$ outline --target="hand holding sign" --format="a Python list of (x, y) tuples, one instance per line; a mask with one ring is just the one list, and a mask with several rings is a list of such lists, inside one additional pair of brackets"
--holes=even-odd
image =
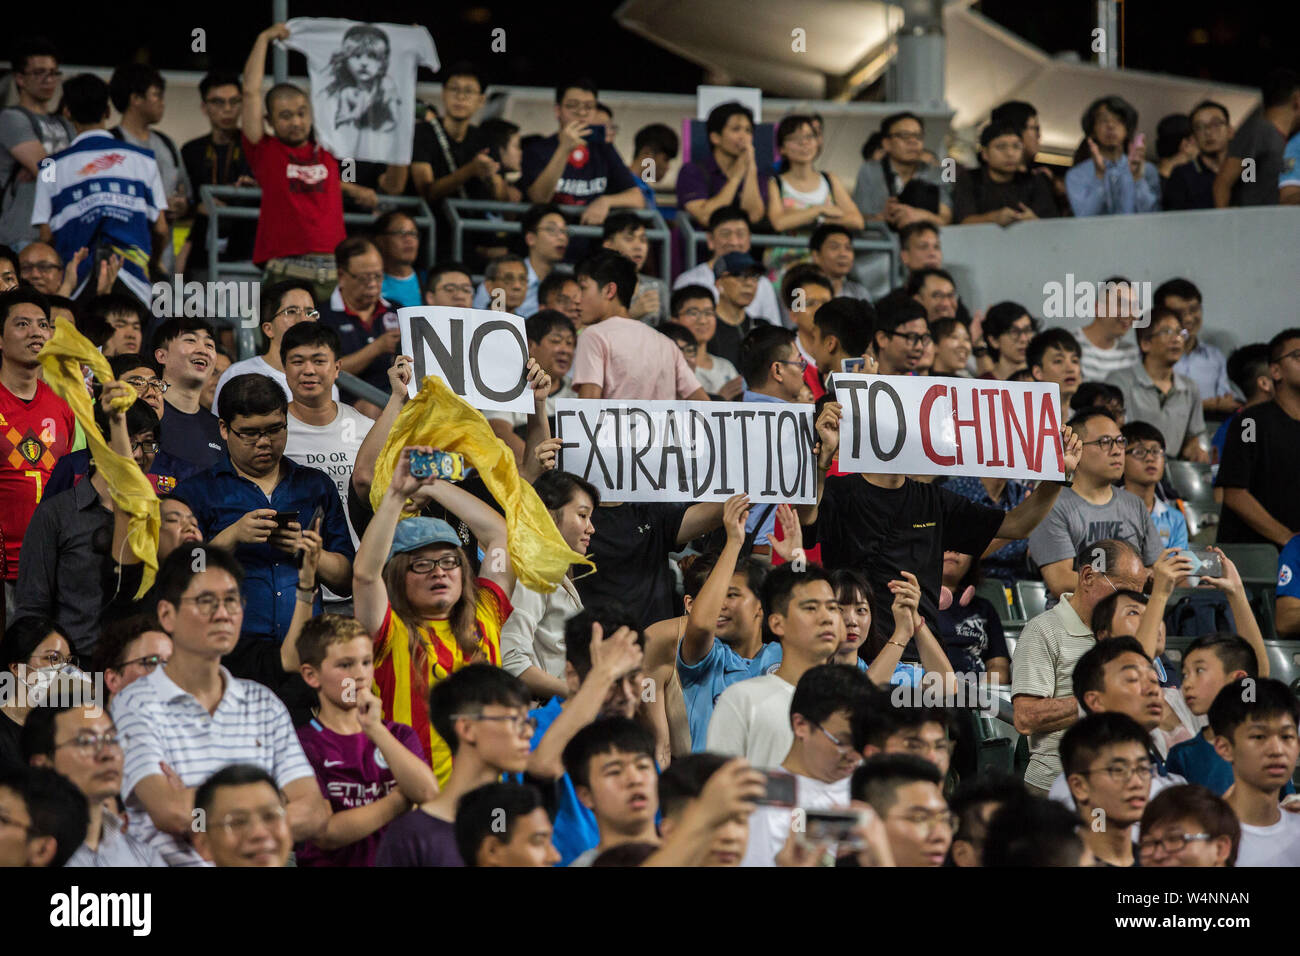
[(781, 504), (776, 511), (776, 523), (780, 526), (783, 537), (779, 542), (772, 532), (766, 535), (766, 539), (776, 554), (788, 563), (793, 562), (802, 549), (802, 529), (795, 510), (789, 504)]
[(840, 434), (839, 430), (843, 407), (841, 403), (832, 401), (825, 404), (816, 422), (816, 429), (819, 439), (819, 468), (828, 469), (838, 450)]
[(554, 469), (557, 463), (557, 455), (563, 443), (563, 439), (559, 437), (550, 437), (539, 443), (535, 450), (535, 456), (542, 471)]
[(1065, 473), (1070, 476), (1074, 473), (1081, 459), (1083, 445), (1082, 440), (1069, 425), (1065, 425), (1062, 431)]
[(527, 362), (527, 382), (534, 395), (534, 400), (539, 406), (543, 406), (550, 391), (552, 384), (551, 378), (531, 356)]
[(748, 519), (750, 504), (748, 496), (742, 493), (729, 498), (724, 504), (723, 513), (723, 526), (725, 530), (728, 544), (743, 542), (746, 536), (745, 526)]

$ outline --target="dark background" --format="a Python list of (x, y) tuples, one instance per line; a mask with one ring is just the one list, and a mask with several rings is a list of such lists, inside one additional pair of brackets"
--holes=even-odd
[[(547, 86), (572, 69), (591, 76), (599, 86), (615, 89), (690, 93), (703, 78), (704, 70), (619, 27), (612, 18), (618, 2), (496, 2), (434, 4), (428, 0), (289, 0), (290, 16), (329, 16), (392, 23), (420, 22), (430, 29), (443, 64), (469, 58), (486, 71), (488, 82)], [(134, 59), (165, 69), (205, 70), (216, 66), (240, 71), (256, 33), (269, 24), (270, 0), (209, 1), (193, 5), (160, 0), (51, 3), (46, 0), (10, 0), (0, 19), (4, 26), (0, 57), (8, 38), (31, 32), (47, 35), (60, 47), (65, 64), (111, 66)], [(1279, 5), (1248, 0), (1129, 0), (1123, 7), (1123, 66), (1254, 86), (1270, 66), (1297, 66), (1292, 22)], [(1072, 50), (1088, 62), (1094, 13), (1093, 0), (983, 0), (976, 9), (1051, 54)], [(198, 26), (206, 30), (207, 54), (191, 53), (191, 31)], [(506, 30), (506, 53), (490, 53), (491, 31), (499, 26)], [(290, 70), (302, 73), (301, 57), (291, 54)], [(786, 0), (794, 16), (799, 0)], [(879, 96), (879, 83), (866, 97)]]

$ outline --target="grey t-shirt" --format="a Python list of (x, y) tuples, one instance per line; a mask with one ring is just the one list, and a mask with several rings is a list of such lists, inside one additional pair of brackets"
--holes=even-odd
[(1235, 206), (1274, 205), (1279, 203), (1280, 191), (1279, 184), (1283, 166), (1283, 156), (1286, 144), (1285, 136), (1258, 110), (1243, 123), (1229, 144), (1228, 155), (1243, 160), (1254, 160), (1253, 180), (1248, 182), (1239, 177), (1232, 187), (1230, 205)]
[(38, 229), (30, 224), (36, 184), (34, 179), (28, 178), (11, 152), (13, 147), (22, 143), (40, 140), (48, 156), (66, 148), (75, 134), (72, 125), (63, 117), (36, 114), (17, 107), (0, 110), (0, 190), (0, 243), (18, 248), (38, 239)]
[[(891, 185), (887, 181), (884, 167), (879, 160), (864, 162), (858, 172), (853, 194), (853, 201), (864, 216), (876, 215), (884, 212), (888, 198), (901, 190), (903, 184), (895, 182), (891, 193)], [(938, 204), (952, 207), (952, 186), (943, 180), (940, 167), (919, 163), (912, 177), (938, 188)]]
[(1100, 506), (1091, 504), (1070, 488), (1062, 490), (1050, 513), (1029, 536), (1029, 557), (1036, 568), (1067, 559), (1073, 559), (1084, 544), (1107, 538), (1123, 540), (1133, 545), (1142, 556), (1143, 565), (1151, 566), (1161, 552), (1161, 537), (1141, 499), (1126, 490), (1113, 487), (1110, 502)]

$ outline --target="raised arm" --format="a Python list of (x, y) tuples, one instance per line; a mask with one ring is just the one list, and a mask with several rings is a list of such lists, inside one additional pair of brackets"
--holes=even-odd
[(258, 36), (246, 62), (243, 75), (242, 130), (245, 137), (252, 143), (258, 143), (264, 135), (264, 103), (261, 89), (265, 74), (265, 62), (269, 44), (273, 40), (282, 40), (288, 38), (290, 31), (284, 23), (278, 23), (262, 31)]
[(688, 665), (697, 664), (709, 654), (714, 642), (718, 616), (722, 608), (746, 534), (745, 527), (751, 503), (745, 494), (734, 495), (724, 503), (723, 523), (726, 533), (725, 545), (712, 570), (692, 603), (679, 653), (683, 662)]
[(376, 461), (402, 409), (408, 400), (408, 387), (413, 374), (411, 356), (399, 355), (388, 371), (390, 386), (390, 398), (379, 418), (368, 432), (359, 449), (353, 471), (352, 483), (359, 495), (368, 501)]
[(549, 421), (547, 413), (547, 401), (552, 383), (550, 377), (531, 357), (528, 361), (528, 382), (533, 391), (534, 411), (529, 415), (520, 469), (523, 479), (531, 482), (540, 472), (535, 473), (536, 463), (536, 450), (542, 443), (551, 437)]
[[(1007, 513), (997, 531), (997, 537), (1012, 539), (1025, 539), (1050, 512), (1057, 499), (1062, 485), (1054, 481), (1039, 481), (1031, 493), (1018, 505)], [(1065, 475), (1067, 480), (1071, 479), (1082, 455), (1082, 441), (1067, 424), (1062, 431)]]
[(809, 526), (816, 523), (825, 486), (826, 477), (838, 451), (840, 423), (843, 407), (841, 403), (832, 401), (825, 404), (815, 423), (818, 439), (818, 455), (815, 500), (814, 505), (797, 505), (796, 510), (802, 525)]
[(907, 645), (914, 636), (920, 597), (920, 588), (914, 575), (905, 572), (903, 579), (891, 581), (888, 586), (893, 596), (892, 610), (895, 626), (893, 634), (887, 643), (870, 663), (867, 673), (870, 680), (878, 687), (887, 687), (891, 682), (893, 674)]
[(572, 151), (582, 144), (583, 138), (590, 129), (583, 121), (576, 120), (559, 131), (556, 150), (546, 165), (526, 190), (530, 202), (543, 203), (551, 201)]
[[(507, 527), (504, 517), (489, 505), (456, 484), (431, 477), (413, 495), (414, 503), (420, 507), (429, 500), (435, 501), (465, 522), (484, 554), (480, 576), (497, 584), (507, 596), (513, 592), (516, 577), (508, 552)], [(416, 446), (416, 450), (428, 453), (435, 450), (428, 446)], [(402, 451), (404, 459), (408, 458), (410, 449)]]
[[(1218, 554), (1222, 561), (1224, 573), (1222, 578), (1202, 577), (1203, 582), (1223, 591), (1227, 597), (1239, 635), (1249, 643), (1256, 654), (1260, 677), (1269, 677), (1270, 668), (1264, 639), (1253, 611), (1246, 596), (1245, 589), (1235, 565), (1217, 546), (1208, 549)], [(1283, 631), (1279, 623), (1279, 632)]]
[(409, 449), (403, 449), (394, 470), (391, 482), (363, 535), (353, 565), (353, 588), (354, 614), (372, 636), (379, 631), (387, 611), (389, 599), (382, 575), (397, 527), (407, 499), (421, 487), (421, 481), (411, 476), (409, 468)]
[(699, 536), (715, 529), (722, 523), (724, 504), (719, 502), (695, 504), (689, 507), (684, 514), (676, 540), (677, 546), (684, 546)]

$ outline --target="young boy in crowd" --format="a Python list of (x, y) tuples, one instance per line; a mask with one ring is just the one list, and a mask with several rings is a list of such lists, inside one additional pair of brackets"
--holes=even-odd
[(951, 843), (956, 821), (941, 792), (942, 774), (931, 762), (909, 754), (881, 754), (868, 759), (853, 772), (850, 785), (852, 799), (868, 803), (883, 820), (894, 862), (898, 867), (938, 867), (943, 865)]
[(959, 867), (980, 867), (991, 820), (1006, 805), (1015, 805), (1028, 799), (1022, 783), (1014, 778), (996, 775), (980, 775), (963, 782), (948, 802), (958, 822), (950, 849), (950, 864)]
[(1139, 822), (1149, 798), (1150, 783), (1155, 771), (1150, 757), (1147, 730), (1124, 713), (1092, 713), (1070, 727), (1062, 737), (1060, 751), (1064, 771), (1081, 824), (1080, 832), (1100, 865), (1129, 867), (1137, 864), (1130, 828)]
[(1165, 440), (1160, 430), (1146, 422), (1134, 421), (1123, 425), (1120, 432), (1126, 440), (1123, 487), (1141, 499), (1151, 515), (1162, 541), (1161, 548), (1189, 548), (1189, 537), (1186, 519), (1177, 505), (1160, 499), (1156, 492), (1165, 470), (1166, 452)]
[[(795, 807), (805, 810), (822, 810), (847, 807), (849, 803), (849, 778), (860, 761), (851, 737), (851, 718), (860, 701), (876, 691), (866, 674), (854, 667), (838, 664), (825, 664), (810, 669), (798, 680), (790, 706), (789, 718), (795, 739), (780, 768), (794, 776)], [(766, 806), (758, 809), (750, 819), (748, 845), (741, 866), (775, 866), (777, 855), (790, 837), (792, 817), (789, 807)]]
[(658, 808), (654, 737), (638, 723), (626, 717), (613, 716), (596, 720), (581, 729), (563, 749), (563, 764), (579, 799), (594, 815), (599, 831), (599, 841), (596, 846), (579, 855), (570, 866), (588, 866), (602, 853), (614, 847), (634, 843), (659, 844), (655, 821)]
[(603, 247), (618, 252), (632, 261), (637, 271), (637, 281), (627, 316), (653, 326), (668, 317), (669, 297), (668, 287), (664, 280), (640, 273), (647, 259), (649, 249), (645, 221), (632, 212), (618, 211), (610, 214), (603, 225)]
[(296, 857), (300, 866), (371, 866), (384, 827), (415, 805), (431, 801), (438, 795), (437, 783), (415, 732), (408, 726), (381, 719), (381, 704), (371, 691), (373, 679), (373, 641), (358, 620), (333, 614), (325, 614), (307, 621), (296, 641), (302, 679), (318, 693), (319, 705), (312, 722), (298, 728), (298, 737), (333, 813), (320, 836), (300, 846)]
[(729, 360), (711, 352), (708, 347), (717, 332), (717, 314), (713, 293), (706, 286), (693, 284), (679, 287), (672, 293), (670, 304), (672, 318), (691, 333), (695, 351), (692, 369), (701, 385), (711, 395), (717, 395), (726, 400), (739, 400), (744, 384), (735, 365)]
[(784, 761), (794, 741), (789, 715), (791, 702), (799, 679), (811, 668), (828, 662), (842, 639), (843, 624), (827, 571), (815, 564), (800, 572), (788, 563), (772, 570), (763, 583), (762, 605), (766, 627), (782, 646), (782, 662), (774, 673), (741, 681), (725, 690), (716, 700), (707, 735), (707, 750), (723, 754), (745, 757), (758, 768), (774, 768)]
[(567, 747), (579, 731), (597, 719), (614, 716), (632, 717), (638, 708), (644, 639), (636, 629), (621, 625), (623, 620), (586, 609), (565, 622), (564, 637), (566, 697), (556, 696), (529, 715), (538, 722), (527, 770), (529, 777), (538, 781), (554, 781), (557, 803), (553, 839), (565, 867), (599, 843), (601, 833), (590, 807), (580, 799), (563, 758)]
[(455, 837), (455, 820), (460, 799), (469, 791), (498, 780), (503, 773), (519, 773), (525, 769), (536, 721), (526, 713), (529, 697), (526, 687), (516, 678), (490, 664), (471, 664), (437, 683), (430, 692), (428, 710), (433, 727), (450, 748), (453, 759), (451, 775), (437, 796), (388, 824), (374, 856), (374, 866), (460, 867), (464, 865)]
[(472, 790), (462, 798), (456, 812), (455, 833), (458, 850), (467, 867), (552, 867), (561, 859), (552, 842), (552, 822), (540, 792), (535, 786), (512, 783), (490, 783)]
[(892, 689), (859, 699), (852, 716), (851, 730), (853, 750), (867, 760), (879, 754), (908, 754), (930, 760), (945, 778), (950, 766), (952, 750), (953, 714), (946, 709), (938, 706), (897, 704), (891, 698)]
[(842, 371), (844, 359), (863, 359), (863, 365), (860, 371), (869, 374), (875, 372), (876, 362), (870, 351), (872, 334), (875, 322), (875, 311), (869, 302), (851, 297), (837, 297), (827, 302), (818, 309), (813, 319), (808, 348), (821, 374), (821, 380), (813, 391), (815, 399), (825, 392), (825, 382), (828, 377)]
[(1150, 801), (1142, 815), (1138, 848), (1140, 865), (1144, 867), (1229, 867), (1235, 865), (1241, 838), (1241, 827), (1231, 805), (1202, 786), (1190, 784), (1166, 789)]
[[(1184, 652), (1182, 666), (1182, 697), (1194, 716), (1204, 718), (1220, 691), (1226, 686), (1243, 678), (1257, 680), (1261, 677), (1256, 653), (1242, 637), (1228, 632), (1198, 636)], [(1232, 766), (1218, 754), (1214, 744), (1216, 734), (1207, 724), (1196, 736), (1171, 748), (1167, 763), (1169, 770), (1222, 796), (1233, 784)], [(1291, 793), (1295, 790), (1289, 780), (1284, 792)]]
[(1280, 793), (1292, 776), (1300, 750), (1297, 725), (1300, 720), (1300, 703), (1284, 682), (1268, 678), (1253, 681), (1245, 678), (1230, 682), (1219, 692), (1209, 710), (1210, 725), (1215, 735), (1215, 749), (1222, 758), (1233, 766), (1233, 785), (1224, 797), (1240, 821), (1242, 833), (1237, 862), (1238, 866), (1300, 866), (1300, 815), (1283, 810), (1279, 805)]
[[(677, 758), (659, 775), (658, 794), (661, 817), (660, 829), (665, 842), (670, 841), (699, 799), (712, 777), (728, 762), (728, 758), (703, 751)], [(739, 813), (715, 828), (704, 859), (699, 866), (739, 866), (745, 854), (750, 832), (750, 815)]]
[(1057, 383), (1060, 391), (1061, 418), (1063, 422), (1073, 417), (1070, 411), (1070, 400), (1084, 378), (1080, 369), (1081, 351), (1078, 342), (1070, 332), (1061, 328), (1049, 328), (1035, 335), (1026, 348), (1026, 363), (1033, 381)]

